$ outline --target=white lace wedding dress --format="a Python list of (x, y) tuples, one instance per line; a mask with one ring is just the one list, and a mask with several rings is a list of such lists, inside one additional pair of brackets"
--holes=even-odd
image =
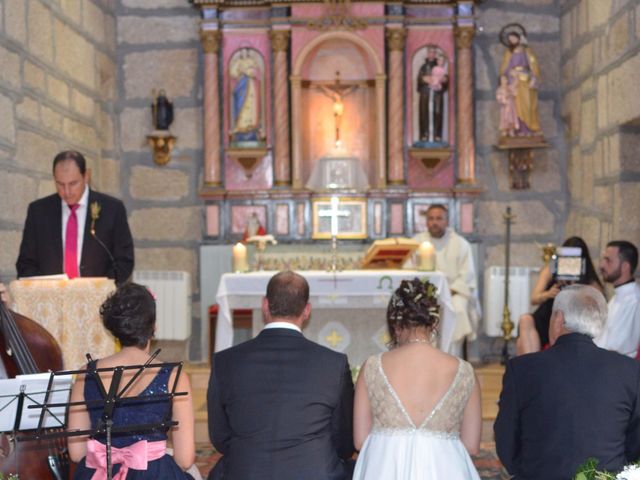
[(459, 438), (459, 432), (464, 410), (472, 391), (475, 380), (472, 365), (460, 359), (455, 377), (450, 387), (432, 411), (418, 427), (414, 424), (383, 371), (380, 355), (369, 358), (363, 372), (373, 417), (373, 427), (360, 452), (352, 480), (481, 480), (466, 449)]

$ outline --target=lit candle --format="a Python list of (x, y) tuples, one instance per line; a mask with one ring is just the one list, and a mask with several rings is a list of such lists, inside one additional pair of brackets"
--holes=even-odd
[(245, 246), (241, 243), (237, 243), (233, 248), (232, 255), (232, 264), (234, 272), (244, 272), (248, 271), (247, 250)]
[(427, 241), (423, 241), (420, 245), (418, 249), (418, 270), (431, 271), (435, 269), (435, 251), (434, 247), (432, 243)]

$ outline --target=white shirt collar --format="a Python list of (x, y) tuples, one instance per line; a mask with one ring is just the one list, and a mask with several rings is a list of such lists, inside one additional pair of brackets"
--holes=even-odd
[(298, 331), (296, 332), (302, 333), (301, 329), (296, 325), (292, 323), (284, 321), (275, 321), (269, 323), (264, 326), (263, 330), (269, 329), (280, 328), (288, 329)]
[(629, 282), (619, 286), (615, 287), (614, 292), (616, 297), (617, 296), (624, 295), (628, 294), (632, 292), (636, 289), (638, 285), (636, 281), (632, 281), (634, 282)]

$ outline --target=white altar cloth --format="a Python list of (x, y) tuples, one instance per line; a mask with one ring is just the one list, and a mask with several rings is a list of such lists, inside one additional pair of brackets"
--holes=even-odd
[[(446, 278), (442, 272), (427, 272), (411, 270), (354, 270), (334, 273), (323, 271), (303, 271), (297, 272), (305, 277), (310, 286), (310, 301), (313, 309), (346, 309), (378, 308), (385, 311), (391, 294), (399, 287), (401, 280), (417, 277), (422, 279), (426, 278), (437, 287), (439, 294), (439, 302), (442, 307), (441, 314), (439, 348), (444, 351), (449, 350), (455, 324), (455, 316), (452, 309), (451, 295)], [(233, 346), (233, 328), (231, 318), (231, 309), (259, 309), (266, 290), (267, 283), (276, 272), (270, 271), (245, 273), (226, 273), (221, 277), (216, 297), (219, 309), (216, 330), (215, 352), (225, 349)]]

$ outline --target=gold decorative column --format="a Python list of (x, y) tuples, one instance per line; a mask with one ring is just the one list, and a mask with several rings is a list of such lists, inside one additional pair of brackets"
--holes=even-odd
[(275, 139), (274, 168), (275, 186), (286, 186), (290, 184), (289, 116), (287, 69), (287, 52), (289, 44), (290, 30), (271, 30), (270, 36), (274, 57), (274, 123)]
[(389, 96), (388, 103), (389, 107), (388, 136), (389, 153), (388, 174), (389, 185), (405, 185), (403, 162), (403, 96), (402, 92), (403, 72), (403, 54), (406, 34), (406, 30), (402, 28), (389, 28), (386, 33), (389, 51)]
[(471, 50), (474, 33), (474, 27), (458, 27), (455, 30), (457, 54), (457, 121), (458, 125), (457, 132), (458, 167), (458, 182), (465, 184), (475, 184), (475, 147), (473, 125), (473, 99), (472, 54)]
[(376, 74), (375, 81), (376, 109), (376, 133), (377, 137), (376, 148), (377, 165), (376, 172), (375, 187), (381, 189), (386, 187), (386, 140), (385, 131), (386, 119), (385, 96), (385, 90), (386, 74)]
[(291, 85), (292, 121), (293, 128), (292, 129), (292, 188), (299, 189), (303, 187), (302, 174), (302, 151), (301, 136), (302, 128), (299, 127), (302, 125), (301, 102), (301, 77), (292, 75), (290, 78)]
[(221, 40), (221, 32), (217, 30), (203, 30), (201, 34), (201, 40), (204, 52), (204, 168), (204, 182), (207, 187), (221, 187), (220, 148), (221, 141), (220, 134), (219, 97), (218, 56)]

